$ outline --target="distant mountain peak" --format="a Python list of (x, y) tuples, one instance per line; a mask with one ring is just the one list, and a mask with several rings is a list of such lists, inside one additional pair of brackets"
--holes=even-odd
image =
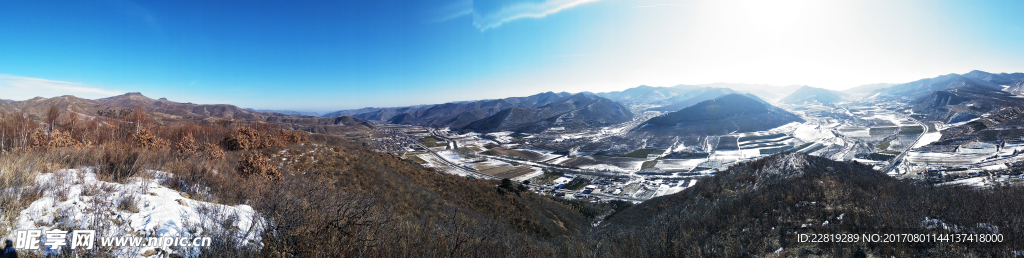
[(674, 134), (721, 135), (732, 133), (756, 131), (771, 129), (792, 122), (804, 122), (800, 117), (781, 109), (742, 94), (731, 93), (711, 100), (703, 101), (683, 109), (646, 120), (643, 126), (635, 129), (639, 131), (668, 131)]
[(799, 104), (811, 102), (815, 102), (827, 104), (842, 101), (842, 96), (838, 93), (826, 89), (811, 87), (806, 85), (799, 88), (794, 92), (782, 99), (781, 101), (785, 103), (795, 104)]

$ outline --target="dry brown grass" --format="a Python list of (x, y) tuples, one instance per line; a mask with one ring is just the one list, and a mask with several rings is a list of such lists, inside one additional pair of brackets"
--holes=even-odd
[(20, 155), (9, 153), (4, 155), (0, 156), (0, 211), (3, 218), (0, 222), (0, 236), (4, 236), (8, 234), (8, 230), (15, 223), (20, 211), (24, 209), (30, 204), (41, 197), (43, 193), (43, 188), (36, 186), (36, 176), (38, 173), (35, 168), (39, 167), (41, 159), (36, 158), (31, 155)]

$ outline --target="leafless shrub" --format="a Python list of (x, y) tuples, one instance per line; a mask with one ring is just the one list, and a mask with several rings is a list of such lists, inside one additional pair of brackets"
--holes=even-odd
[(120, 195), (117, 199), (117, 209), (121, 211), (127, 211), (125, 212), (135, 213), (139, 212), (137, 200), (137, 196), (131, 191), (126, 191)]
[(0, 116), (0, 148), (4, 151), (11, 151), (16, 149), (29, 147), (31, 143), (30, 134), (38, 128), (39, 124), (28, 117), (28, 115), (24, 113), (15, 113), (11, 114), (7, 113), (2, 113)]
[(53, 105), (48, 108), (48, 109), (45, 115), (44, 121), (48, 126), (48, 132), (50, 132), (54, 131), (59, 117), (60, 115), (60, 109), (58, 108), (54, 105)]
[(81, 195), (85, 196), (95, 196), (103, 192), (101, 189), (101, 183), (97, 182), (98, 183), (87, 184), (83, 186)]
[(123, 182), (130, 177), (133, 176), (140, 170), (139, 165), (142, 154), (138, 151), (128, 146), (116, 144), (105, 146), (101, 162), (97, 171), (97, 177), (102, 180), (117, 182)]
[[(387, 212), (379, 209), (378, 198), (372, 194), (359, 194), (336, 191), (321, 182), (299, 179), (289, 181), (284, 187), (274, 191), (269, 191), (258, 205), (258, 209), (267, 220), (262, 237), (266, 245), (263, 252), (276, 255), (293, 255), (298, 257), (349, 256), (365, 256), (370, 249), (381, 244), (380, 236), (385, 233), (385, 225), (392, 220)], [(319, 245), (323, 248), (305, 248)]]

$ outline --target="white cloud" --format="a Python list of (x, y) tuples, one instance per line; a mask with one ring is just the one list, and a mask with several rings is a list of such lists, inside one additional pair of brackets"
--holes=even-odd
[(664, 6), (678, 6), (678, 4), (656, 4), (652, 5), (646, 5), (634, 6), (631, 8), (646, 8)]
[(590, 2), (595, 2), (599, 0), (532, 0), (504, 1), (480, 1), (466, 0), (456, 2), (444, 8), (444, 14), (433, 20), (436, 22), (448, 20), (467, 15), (473, 16), (473, 25), (482, 31), (496, 28), (508, 22), (524, 18), (542, 18), (555, 13)]
[(73, 95), (77, 97), (92, 99), (118, 95), (124, 92), (106, 90), (79, 83), (18, 76), (0, 74), (0, 98), (19, 100), (23, 100), (38, 97), (52, 97), (66, 95)]

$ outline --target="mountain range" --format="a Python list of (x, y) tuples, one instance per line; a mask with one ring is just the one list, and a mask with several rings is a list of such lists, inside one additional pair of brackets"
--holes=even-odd
[(628, 108), (614, 101), (593, 95), (580, 93), (558, 101), (534, 108), (511, 108), (502, 110), (495, 114), (470, 123), (460, 129), (484, 132), (504, 131), (539, 132), (552, 127), (563, 127), (570, 130), (574, 129), (591, 128), (611, 125), (630, 121), (634, 115)]
[(348, 115), (374, 121), (385, 121), (389, 123), (451, 128), (461, 130), (472, 130), (484, 132), (512, 130), (527, 132), (537, 132), (552, 127), (565, 127), (569, 129), (585, 127), (602, 126), (629, 121), (634, 115), (628, 108), (617, 102), (589, 93), (572, 94), (564, 92), (558, 93), (546, 92), (524, 97), (517, 97), (489, 100), (454, 102), (442, 104), (387, 108), (368, 108), (333, 112), (326, 115)]
[(1006, 74), (1008, 73), (994, 74), (975, 70), (963, 75), (957, 74), (949, 74), (896, 85), (886, 88), (879, 89), (872, 91), (872, 95), (877, 94), (881, 97), (886, 98), (902, 98), (917, 99), (927, 96), (933, 92), (938, 91), (968, 91), (982, 93), (992, 93), (1002, 91), (1004, 85), (1010, 85), (1024, 78), (1024, 73), (1020, 73)]
[(765, 102), (754, 94), (746, 93), (742, 93), (726, 88), (698, 88), (685, 95), (678, 96), (675, 98), (668, 100), (669, 104), (657, 107), (646, 109), (652, 111), (677, 111), (682, 109), (707, 100), (711, 100), (729, 94), (740, 94), (761, 102)]
[(243, 121), (276, 122), (283, 128), (325, 133), (335, 133), (370, 130), (374, 127), (368, 120), (351, 117), (339, 117), (321, 118), (310, 116), (290, 115), (274, 112), (259, 112), (226, 104), (216, 104), (212, 105), (174, 102), (165, 98), (153, 99), (136, 92), (93, 100), (80, 98), (68, 95), (49, 98), (38, 97), (22, 101), (0, 102), (0, 111), (9, 113), (18, 112), (25, 112), (29, 117), (39, 118), (44, 117), (47, 111), (52, 107), (86, 116), (97, 116), (118, 119), (123, 118), (138, 108), (144, 109), (157, 123), (188, 121), (198, 123), (216, 123), (226, 121), (234, 122)]
[[(696, 103), (701, 101), (715, 98), (719, 96), (731, 93), (746, 93), (759, 99), (777, 100), (796, 90), (800, 86), (779, 86), (731, 83), (712, 83), (714, 84), (690, 85), (679, 85), (668, 87), (656, 87), (644, 85), (620, 91), (598, 93), (594, 94), (628, 105), (653, 105), (661, 111), (674, 111)], [(662, 108), (666, 106), (672, 107)]]
[[(567, 98), (573, 94), (546, 92), (525, 97), (513, 97), (500, 99), (463, 102), (454, 102), (442, 104), (387, 108), (371, 108), (359, 110), (365, 112), (350, 114), (355, 117), (376, 121), (385, 121), (397, 124), (406, 124), (439, 127), (461, 128), (473, 122), (495, 114), (502, 110), (513, 108), (536, 108)], [(327, 114), (329, 115), (344, 114), (340, 111)]]
[(862, 85), (841, 91), (846, 94), (857, 95), (864, 95), (869, 94), (873, 91), (890, 87), (896, 85), (891, 83), (877, 83), (873, 84)]

